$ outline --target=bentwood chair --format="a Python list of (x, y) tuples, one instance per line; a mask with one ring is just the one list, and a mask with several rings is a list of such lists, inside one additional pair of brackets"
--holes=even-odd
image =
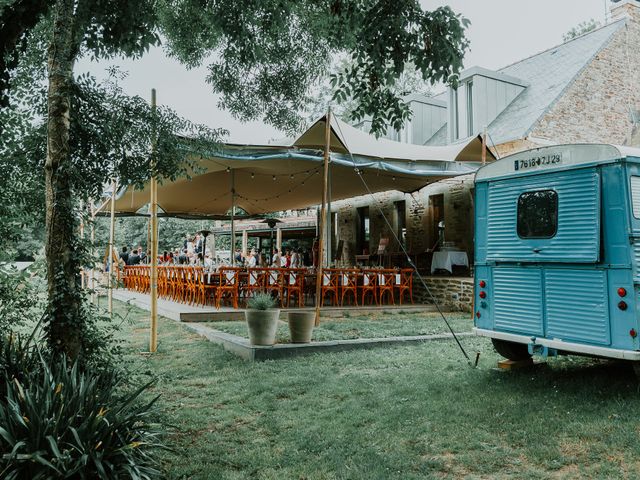
[(220, 271), (220, 277), (219, 284), (216, 290), (216, 308), (220, 308), (223, 298), (229, 299), (236, 310), (238, 308), (239, 290), (239, 270), (235, 268), (222, 268)]
[(339, 282), (340, 278), (339, 271), (332, 269), (326, 269), (322, 271), (322, 281), (321, 290), (320, 305), (324, 305), (325, 299), (325, 295), (329, 294), (329, 300), (333, 299), (332, 301), (332, 305), (337, 306), (339, 302), (338, 291), (339, 293)]
[(287, 300), (286, 304), (288, 308), (289, 307), (292, 296), (297, 296), (298, 303), (298, 307), (304, 307), (304, 269), (290, 269), (288, 273), (288, 278), (286, 290), (287, 290)]
[(404, 295), (408, 294), (410, 300), (412, 304), (414, 304), (412, 286), (413, 288), (413, 275), (414, 271), (410, 268), (404, 268), (406, 269), (401, 269), (400, 273), (396, 275), (397, 280), (396, 283), (396, 288), (398, 292), (399, 304), (402, 305)]
[(358, 281), (359, 275), (357, 271), (353, 270), (342, 270), (338, 273), (340, 273), (341, 280), (340, 284), (341, 300), (340, 302), (341, 306), (344, 305), (345, 296), (351, 295), (353, 299), (353, 304), (358, 307), (358, 291), (357, 293)]
[(378, 304), (384, 304), (384, 300), (385, 294), (391, 300), (391, 304), (395, 304), (394, 297), (395, 271), (384, 270), (378, 274), (378, 282), (377, 286)]
[(283, 307), (285, 298), (285, 275), (286, 269), (276, 268), (268, 268), (266, 270), (265, 291), (269, 293), (273, 296), (277, 296), (279, 298), (280, 306)]
[(375, 301), (376, 305), (378, 304), (377, 287), (377, 283), (378, 273), (373, 270), (364, 270), (362, 279), (363, 281), (362, 285), (359, 286), (361, 294), (361, 305), (365, 305), (365, 299), (367, 295), (371, 298), (371, 304)]

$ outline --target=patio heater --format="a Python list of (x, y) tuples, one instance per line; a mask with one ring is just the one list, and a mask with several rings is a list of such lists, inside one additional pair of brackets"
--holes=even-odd
[(208, 235), (212, 233), (211, 231), (207, 230), (202, 230), (199, 232), (204, 237), (203, 240), (203, 246), (202, 250), (203, 260), (203, 267), (205, 263), (206, 253), (206, 243)]
[(274, 227), (275, 227), (277, 223), (285, 223), (280, 220), (281, 219), (275, 218), (266, 218), (268, 219), (264, 219), (261, 223), (266, 223), (269, 227), (271, 229), (270, 234), (270, 250), (269, 265), (271, 262), (273, 257), (274, 249), (273, 245)]

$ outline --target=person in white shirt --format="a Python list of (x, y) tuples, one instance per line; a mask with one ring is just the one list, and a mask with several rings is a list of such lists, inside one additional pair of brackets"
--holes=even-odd
[(247, 267), (250, 268), (255, 268), (257, 264), (256, 254), (254, 249), (252, 249), (246, 261)]
[(280, 263), (281, 262), (279, 253), (277, 247), (276, 249), (275, 247), (274, 252), (272, 259), (272, 267), (280, 268)]

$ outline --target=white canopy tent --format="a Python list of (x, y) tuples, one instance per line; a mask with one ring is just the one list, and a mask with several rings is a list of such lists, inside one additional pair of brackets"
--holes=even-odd
[[(322, 117), (290, 145), (252, 145), (222, 144), (206, 158), (198, 159), (190, 177), (158, 185), (158, 206), (164, 215), (191, 218), (226, 218), (233, 204), (251, 215), (301, 208), (319, 204), (322, 198), (322, 166), (326, 117)], [(460, 143), (446, 146), (424, 146), (405, 144), (384, 139), (378, 139), (331, 116), (331, 173), (329, 187), (332, 200), (344, 199), (372, 192), (392, 190), (412, 192), (440, 179), (473, 172), (481, 165), (483, 147), (480, 137), (472, 137)], [(119, 192), (115, 204), (116, 215), (133, 215), (150, 202), (150, 190), (148, 185), (143, 189), (127, 188)], [(492, 160), (493, 156), (488, 149), (486, 155)], [(359, 178), (359, 171), (366, 184)]]

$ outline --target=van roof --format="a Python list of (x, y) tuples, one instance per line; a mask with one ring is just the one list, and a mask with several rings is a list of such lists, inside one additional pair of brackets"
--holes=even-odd
[(640, 158), (640, 148), (627, 147), (608, 144), (565, 144), (561, 145), (545, 146), (520, 152), (503, 158), (487, 165), (478, 170), (475, 177), (476, 182), (486, 181), (498, 178), (513, 177), (536, 173), (542, 173), (565, 170), (588, 164), (597, 164), (632, 157)]

